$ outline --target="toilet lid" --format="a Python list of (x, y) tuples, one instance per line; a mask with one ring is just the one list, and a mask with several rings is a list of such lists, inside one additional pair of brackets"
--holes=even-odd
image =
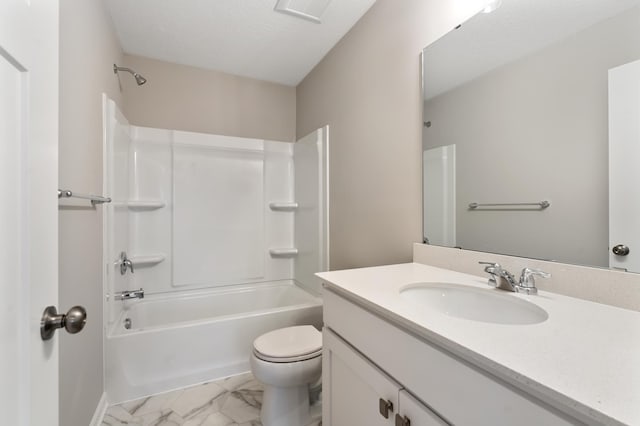
[(308, 355), (315, 355), (322, 350), (322, 334), (314, 327), (310, 325), (283, 328), (275, 330), (262, 335), (255, 340), (253, 345), (255, 351), (265, 359), (289, 359), (294, 358), (298, 359), (303, 358)]

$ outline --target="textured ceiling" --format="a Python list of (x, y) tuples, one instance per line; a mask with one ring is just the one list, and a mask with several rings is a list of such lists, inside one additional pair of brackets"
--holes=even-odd
[(500, 8), (489, 14), (480, 13), (461, 25), (460, 29), (453, 31), (424, 49), (425, 87), (425, 99), (429, 99), (482, 75), (489, 71), (563, 39), (601, 21), (611, 17), (640, 4), (640, 0), (503, 0)]
[(332, 0), (321, 17), (322, 23), (318, 24), (274, 11), (276, 0), (105, 0), (114, 22), (117, 34), (123, 48), (126, 53), (244, 76), (294, 86), (298, 84), (375, 2), (375, 0)]

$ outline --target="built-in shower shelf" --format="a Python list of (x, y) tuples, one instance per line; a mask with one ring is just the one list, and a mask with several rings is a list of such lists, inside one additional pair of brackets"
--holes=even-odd
[(294, 202), (273, 202), (269, 204), (270, 209), (274, 211), (294, 211), (298, 209), (298, 203)]
[(165, 207), (166, 203), (161, 200), (131, 200), (127, 202), (128, 209), (136, 211), (146, 211), (159, 209)]
[(132, 256), (130, 259), (134, 266), (134, 267), (143, 266), (153, 266), (162, 262), (167, 258), (164, 254), (154, 254), (152, 255), (148, 255)]
[(298, 248), (271, 248), (273, 249), (269, 249), (269, 252), (272, 257), (281, 257), (279, 258), (288, 257), (293, 257), (297, 256), (298, 252)]

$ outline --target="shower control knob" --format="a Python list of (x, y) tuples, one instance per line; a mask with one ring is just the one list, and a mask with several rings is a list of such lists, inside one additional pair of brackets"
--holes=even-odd
[(42, 316), (41, 323), (40, 332), (42, 340), (48, 340), (52, 338), (58, 328), (64, 328), (71, 334), (75, 334), (81, 331), (86, 324), (87, 316), (86, 309), (81, 306), (74, 306), (65, 314), (58, 314), (57, 309), (53, 306), (48, 306), (44, 311)]
[(125, 275), (127, 271), (128, 267), (130, 269), (131, 273), (134, 273), (134, 265), (132, 261), (127, 257), (127, 253), (123, 251), (120, 254), (119, 262), (120, 266), (120, 271), (121, 275)]
[(626, 246), (621, 244), (617, 244), (619, 245), (614, 246), (612, 250), (613, 254), (617, 255), (618, 256), (626, 256), (630, 253), (630, 249)]

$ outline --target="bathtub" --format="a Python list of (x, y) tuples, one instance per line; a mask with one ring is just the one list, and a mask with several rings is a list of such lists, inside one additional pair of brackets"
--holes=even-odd
[(267, 331), (292, 325), (311, 324), (320, 329), (322, 322), (322, 302), (320, 298), (309, 293), (290, 280), (229, 287), (212, 290), (155, 295), (148, 296), (141, 300), (123, 302), (124, 310), (106, 332), (105, 385), (109, 403), (117, 403), (249, 371), (249, 359), (254, 339)]

